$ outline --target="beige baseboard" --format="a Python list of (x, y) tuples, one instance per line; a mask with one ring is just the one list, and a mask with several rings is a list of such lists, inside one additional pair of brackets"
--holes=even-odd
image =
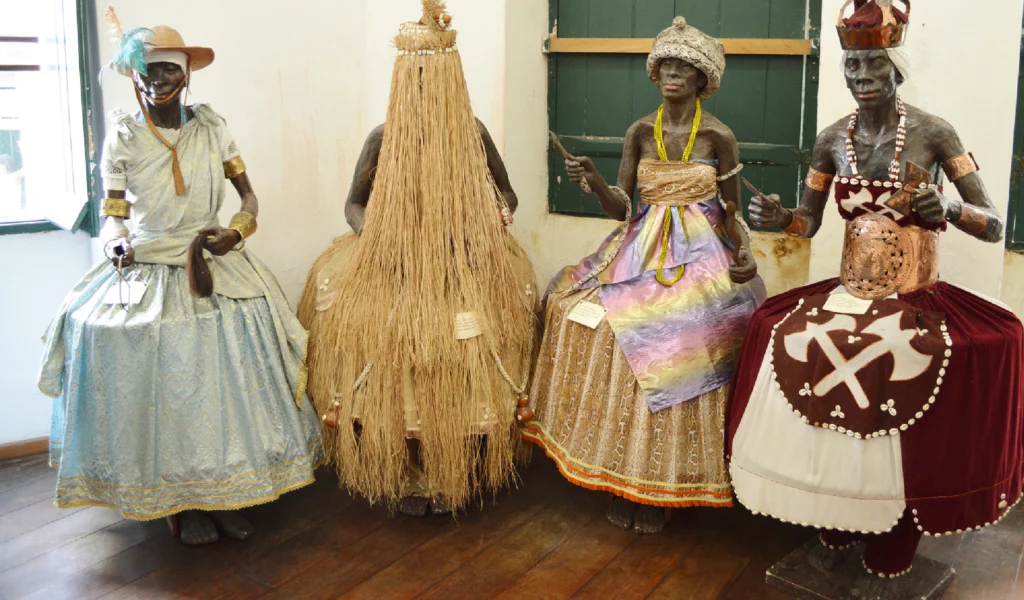
[(47, 436), (10, 443), (0, 444), (0, 461), (23, 457), (48, 452), (49, 440)]

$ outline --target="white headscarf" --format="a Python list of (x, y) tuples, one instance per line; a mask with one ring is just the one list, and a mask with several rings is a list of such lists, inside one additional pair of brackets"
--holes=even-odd
[[(904, 82), (910, 79), (911, 65), (911, 61), (908, 53), (901, 47), (889, 48), (885, 50), (890, 60), (896, 69), (902, 76)], [(841, 71), (845, 74), (845, 64), (850, 51), (848, 50), (841, 54), (839, 66)]]
[(153, 49), (147, 52), (147, 63), (153, 63), (162, 62), (177, 64), (183, 72), (187, 71), (188, 57), (184, 52), (172, 50)]

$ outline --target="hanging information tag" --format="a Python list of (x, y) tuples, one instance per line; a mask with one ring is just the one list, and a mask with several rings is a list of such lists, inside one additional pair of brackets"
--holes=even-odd
[(471, 339), (482, 335), (482, 330), (475, 313), (469, 312), (456, 314), (455, 326), (456, 340), (463, 340)]
[(128, 306), (140, 303), (147, 289), (147, 283), (142, 281), (133, 281), (129, 282), (119, 281), (109, 288), (103, 300), (104, 304), (115, 304)]
[(830, 295), (828, 300), (824, 304), (823, 309), (830, 312), (844, 314), (865, 315), (872, 305), (872, 301), (858, 298), (845, 293), (835, 293)]
[(596, 329), (604, 318), (607, 311), (599, 304), (584, 301), (577, 304), (573, 309), (568, 316), (569, 320), (583, 325), (592, 329)]

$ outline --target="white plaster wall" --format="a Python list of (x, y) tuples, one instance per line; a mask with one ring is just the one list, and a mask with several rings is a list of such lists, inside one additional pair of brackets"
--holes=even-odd
[[(911, 26), (906, 47), (913, 62), (912, 77), (901, 88), (901, 95), (906, 102), (946, 119), (955, 127), (968, 150), (972, 151), (982, 168), (981, 175), (998, 210), (1005, 215), (1008, 199), (1021, 35), (1022, 0), (997, 0), (984, 3), (985, 11), (964, 10), (965, 4), (958, 0), (931, 0), (913, 3)], [(999, 296), (1004, 262), (1002, 244), (985, 244), (952, 228), (941, 238), (940, 273), (944, 280), (993, 296)], [(824, 0), (818, 116), (819, 130), (857, 108), (839, 69), (841, 49), (832, 26), (843, 0)], [(830, 204), (824, 226), (813, 240), (810, 269), (812, 282), (837, 275), (841, 256), (844, 224), (834, 207)], [(946, 185), (946, 194), (958, 198), (955, 187)]]
[(38, 391), (36, 380), (43, 349), (41, 337), (60, 306), (65, 295), (91, 266), (88, 237), (85, 233), (50, 232), (42, 233), (0, 236), (0, 346), (0, 444), (48, 436), (52, 401)]

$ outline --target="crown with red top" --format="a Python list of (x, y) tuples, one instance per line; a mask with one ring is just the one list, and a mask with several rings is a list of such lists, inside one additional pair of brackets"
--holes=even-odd
[[(906, 13), (892, 6), (893, 0), (847, 0), (840, 10), (837, 28), (841, 45), (844, 50), (865, 50), (895, 48), (902, 45), (906, 36), (910, 12), (910, 0), (899, 0), (906, 7)], [(854, 13), (848, 17), (844, 16), (850, 4), (854, 4)]]

